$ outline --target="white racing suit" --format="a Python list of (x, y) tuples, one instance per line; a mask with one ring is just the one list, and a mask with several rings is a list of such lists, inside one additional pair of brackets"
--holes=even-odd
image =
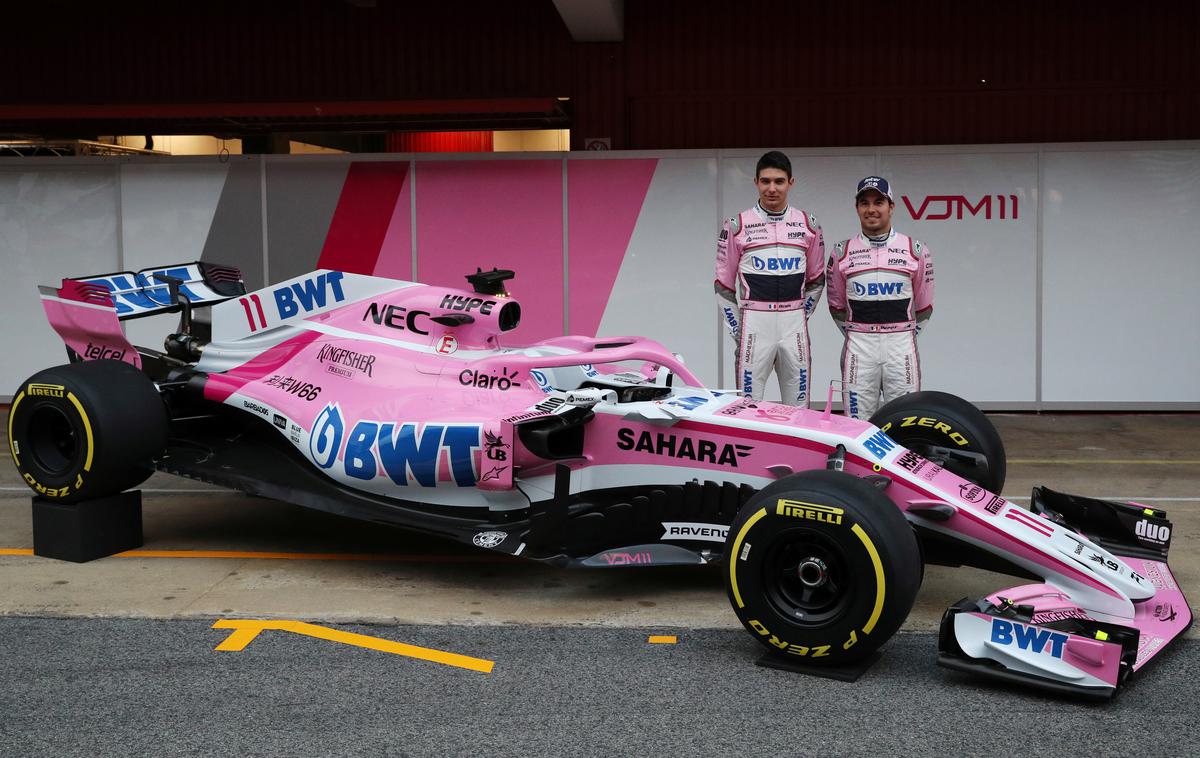
[(718, 239), (715, 288), (728, 328), (738, 345), (735, 377), (743, 394), (761, 400), (772, 368), (776, 370), (783, 403), (805, 407), (809, 406), (810, 358), (807, 318), (819, 300), (824, 284), (824, 242), (821, 229), (812, 215), (790, 207), (774, 215), (757, 204), (725, 223)]
[(918, 241), (892, 230), (884, 239), (872, 240), (860, 234), (835, 246), (827, 265), (828, 302), (831, 313), (846, 337), (842, 354), (843, 404), (846, 415), (868, 420), (880, 406), (897, 397), (920, 389), (920, 363), (916, 340), (917, 331), (932, 313), (934, 289), (933, 265), (929, 249)]

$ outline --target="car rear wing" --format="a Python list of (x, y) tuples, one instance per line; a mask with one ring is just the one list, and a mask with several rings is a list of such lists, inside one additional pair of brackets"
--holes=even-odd
[(138, 350), (127, 340), (120, 322), (128, 319), (186, 310), (184, 300), (191, 306), (214, 305), (246, 293), (240, 271), (233, 267), (195, 262), (150, 268), (135, 272), (122, 272), (62, 280), (61, 287), (41, 286), (39, 290), (48, 321), (74, 355), (83, 360), (112, 359), (142, 366)]
[(212, 305), (246, 293), (240, 270), (234, 267), (201, 262), (194, 262), (153, 267), (134, 272), (121, 272), (74, 278), (64, 281), (64, 288), (70, 280), (85, 285), (98, 285), (107, 291), (120, 321), (180, 310), (171, 293), (171, 284), (177, 284), (179, 293), (194, 305)]

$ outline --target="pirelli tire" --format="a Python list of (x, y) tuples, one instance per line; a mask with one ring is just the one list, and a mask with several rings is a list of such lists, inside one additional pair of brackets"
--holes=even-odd
[(997, 430), (985, 414), (967, 400), (948, 393), (935, 391), (922, 391), (901, 396), (884, 405), (869, 420), (883, 430), (894, 440), (920, 454), (923, 447), (933, 446), (982, 455), (987, 461), (987, 472), (980, 473), (956, 466), (955, 460), (948, 461), (947, 468), (992, 492), (998, 493), (1002, 490), (1006, 477), (1006, 455), (1002, 440)]
[(820, 470), (798, 473), (771, 484), (746, 502), (733, 522), (728, 535), (727, 589), (732, 606), (741, 623), (767, 650), (780, 657), (814, 665), (840, 665), (860, 659), (879, 649), (899, 628), (912, 608), (922, 577), (921, 555), (915, 534), (896, 505), (874, 485), (844, 472)]
[(20, 385), (14, 394), (8, 420), (9, 448), (19, 474), (35, 494), (63, 502), (73, 502), (115, 494), (141, 483), (154, 471), (153, 461), (165, 448), (167, 436), (167, 415), (165, 405), (151, 380), (132, 364), (110, 360), (95, 360), (59, 366), (38, 372)]

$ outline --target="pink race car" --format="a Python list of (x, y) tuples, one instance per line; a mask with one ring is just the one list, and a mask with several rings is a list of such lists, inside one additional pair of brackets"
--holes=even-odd
[[(1166, 562), (1172, 526), (1158, 509), (1035, 490), (1031, 512), (999, 497), (1006, 473), (1003, 445), (988, 419), (968, 402), (941, 392), (919, 392), (887, 404), (868, 423), (705, 389), (677, 356), (648, 339), (565, 337), (517, 346), (505, 338), (521, 322), (521, 304), (505, 292), (506, 270), (470, 274), (471, 291), (322, 270), (247, 294), (236, 269), (197, 263), (68, 280), (41, 293), (49, 322), (66, 343), (72, 363), (38, 372), (16, 390), (9, 419), (12, 456), (27, 484), (43, 497), (76, 503), (121, 492), (159, 470), (340, 514), (440, 535), (511, 555), (569, 565), (608, 567), (725, 562), (733, 610), (752, 635), (781, 659), (836, 666), (867, 658), (901, 626), (917, 594), (925, 562), (978, 566), (1019, 576), (1030, 583), (950, 607), (941, 623), (940, 664), (1085, 696), (1108, 697), (1190, 626), (1192, 614)], [(163, 312), (180, 312), (180, 325), (160, 351), (130, 345), (119, 322)]]

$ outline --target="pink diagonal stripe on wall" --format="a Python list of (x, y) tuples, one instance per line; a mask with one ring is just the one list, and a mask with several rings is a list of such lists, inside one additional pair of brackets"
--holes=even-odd
[(424, 284), (470, 289), (463, 275), (494, 267), (515, 270), (516, 278), (507, 286), (523, 307), (520, 327), (504, 335), (503, 346), (517, 345), (562, 335), (563, 287), (562, 159), (496, 160), (425, 161), (417, 166), (416, 194), (417, 278)]
[(412, 176), (405, 176), (402, 188), (396, 199), (388, 228), (382, 243), (381, 249), (372, 275), (388, 278), (407, 280), (413, 280), (412, 261), (412, 242), (411, 197), (413, 180)]
[(317, 267), (369, 275), (373, 273), (408, 172), (408, 162), (353, 162), (349, 168), (319, 260)]
[(569, 331), (574, 334), (594, 336), (599, 326), (628, 246), (657, 164), (657, 159), (590, 160), (568, 161), (568, 221)]

